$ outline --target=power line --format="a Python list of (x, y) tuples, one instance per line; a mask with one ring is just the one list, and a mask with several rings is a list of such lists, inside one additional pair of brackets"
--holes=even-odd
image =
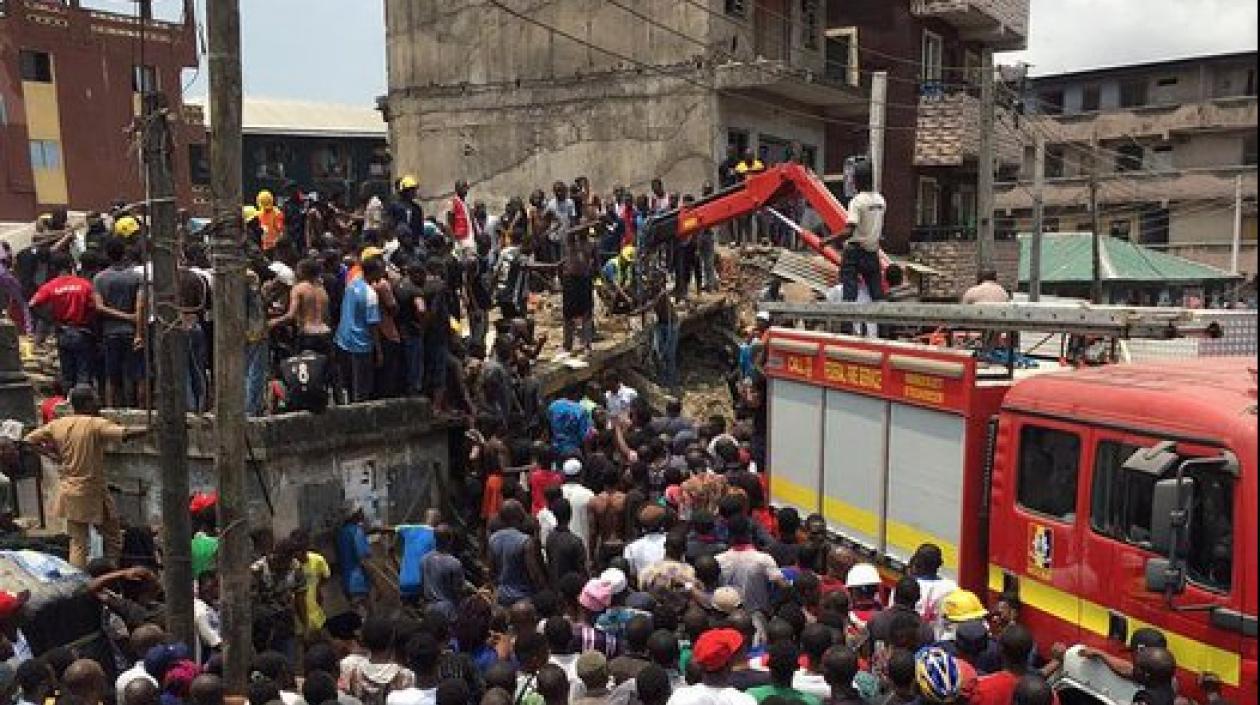
[[(673, 73), (653, 64), (647, 63), (577, 37), (545, 22), (536, 19), (507, 6), (500, 0), (488, 0), (489, 4), (512, 16), (584, 47), (595, 50), (649, 71), (693, 85), (706, 91), (713, 91), (725, 96), (766, 107), (775, 111), (825, 123), (868, 129), (868, 124), (795, 110), (773, 102), (717, 88), (686, 76)], [(916, 130), (918, 127), (886, 126), (890, 130)]]

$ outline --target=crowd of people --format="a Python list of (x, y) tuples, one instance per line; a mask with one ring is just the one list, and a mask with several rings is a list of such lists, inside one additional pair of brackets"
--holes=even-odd
[[(545, 342), (529, 313), (529, 292), (561, 293), (565, 352), (581, 356), (594, 340), (597, 299), (608, 312), (652, 313), (664, 385), (676, 389), (677, 306), (693, 289), (716, 289), (715, 231), (667, 245), (665, 283), (636, 257), (662, 245), (650, 239), (652, 217), (694, 199), (668, 194), (658, 179), (644, 196), (619, 188), (600, 199), (583, 178), (507, 202), (501, 216), (489, 216), (461, 180), (440, 218), (423, 214), (414, 177), (403, 177), (388, 204), (372, 198), (353, 214), (295, 190), (280, 204), (266, 191), (242, 212), (250, 270), (245, 383), (250, 414), (406, 395), (426, 395), (437, 410), (467, 418), (467, 429), (451, 452), (457, 485), (448, 506), (477, 508), (457, 515), (430, 509), (418, 524), (370, 525), (361, 507), (348, 506), (333, 536), (312, 537), (302, 528), (279, 538), (266, 526), (253, 531), (250, 705), (1050, 705), (1058, 701), (1047, 679), (1062, 665), (1063, 647), (1038, 648), (1013, 594), (986, 603), (945, 576), (941, 547), (922, 544), (900, 578), (882, 571), (829, 533), (825, 519), (767, 504), (766, 386), (759, 343), (770, 320), (760, 316), (731, 365), (729, 406), (704, 419), (688, 418), (678, 397), (658, 410), (615, 369), (546, 400), (532, 372)], [(46, 408), (46, 423), (26, 439), (62, 464), (54, 515), (68, 520), (71, 563), (87, 570), (106, 641), (96, 652), (78, 643), (32, 653), (25, 594), (0, 594), (0, 692), (21, 705), (221, 705), (223, 700), (216, 496), (202, 493), (190, 500), (196, 637), (177, 644), (165, 631), (157, 551), (123, 547), (122, 530), (104, 481), (103, 454), (107, 444), (140, 433), (101, 418), (100, 407), (143, 404), (149, 391), (145, 349), (154, 341), (143, 214), (120, 210), (91, 220), (86, 240), (69, 233), (62, 214), (51, 215), (16, 278), (36, 335), (56, 336), (65, 399)], [(206, 344), (213, 325), (205, 234), (180, 230), (179, 309), (189, 340), (188, 407), (204, 410), (214, 379)], [(878, 252), (885, 204), (860, 172), (845, 244), (839, 299), (901, 297), (898, 269), (882, 272)], [(1131, 662), (1086, 650), (1138, 685), (1137, 701), (1172, 705), (1176, 664), (1160, 633), (1138, 629)], [(755, 157), (730, 158), (721, 185), (765, 168)], [(89, 526), (102, 536), (103, 556), (90, 557)], [(990, 277), (975, 294), (998, 296)]]

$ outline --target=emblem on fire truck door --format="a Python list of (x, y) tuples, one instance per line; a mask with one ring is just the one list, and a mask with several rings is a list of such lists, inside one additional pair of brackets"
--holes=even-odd
[(1030, 523), (1028, 527), (1028, 552), (1027, 571), (1030, 576), (1047, 581), (1052, 578), (1053, 532), (1049, 527)]

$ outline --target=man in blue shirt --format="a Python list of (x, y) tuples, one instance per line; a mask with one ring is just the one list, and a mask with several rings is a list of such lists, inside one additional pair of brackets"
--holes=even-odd
[(344, 593), (349, 601), (357, 607), (366, 603), (370, 590), (370, 585), (363, 564), (370, 556), (370, 548), (363, 524), (365, 518), (362, 508), (354, 507), (349, 512), (336, 534), (336, 544), (337, 564), (341, 579)]
[(558, 456), (570, 455), (581, 451), (584, 441), (592, 431), (591, 418), (580, 402), (582, 394), (580, 387), (575, 387), (568, 390), (565, 396), (557, 399), (548, 407), (547, 414), (550, 424), (553, 449)]
[(402, 552), (399, 571), (399, 586), (401, 595), (405, 600), (414, 601), (420, 597), (422, 588), (422, 562), (425, 556), (436, 547), (435, 527), (441, 523), (441, 513), (435, 509), (428, 509), (425, 514), (422, 524), (406, 524), (395, 527), (395, 531), (401, 542)]
[(342, 301), (341, 314), (335, 337), (335, 343), (342, 361), (340, 366), (342, 386), (346, 388), (348, 401), (359, 402), (368, 400), (374, 387), (374, 373), (381, 354), (377, 327), (381, 320), (378, 298), (371, 285), (380, 280), (385, 272), (383, 258), (374, 255), (362, 262), (362, 276), (354, 279), (347, 285)]

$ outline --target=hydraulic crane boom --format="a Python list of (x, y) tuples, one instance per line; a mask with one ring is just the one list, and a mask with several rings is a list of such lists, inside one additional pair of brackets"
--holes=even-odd
[[(819, 216), (832, 235), (842, 233), (848, 222), (848, 215), (844, 208), (822, 182), (804, 167), (798, 164), (789, 163), (774, 166), (759, 174), (750, 175), (741, 183), (699, 200), (692, 204), (664, 213), (650, 223), (648, 237), (649, 244), (658, 245), (678, 238), (685, 239), (705, 229), (717, 227), (740, 217), (750, 215), (785, 198), (802, 197)], [(825, 246), (817, 235), (801, 228), (799, 235), (807, 246), (839, 268), (841, 261), (840, 255), (835, 249)]]

